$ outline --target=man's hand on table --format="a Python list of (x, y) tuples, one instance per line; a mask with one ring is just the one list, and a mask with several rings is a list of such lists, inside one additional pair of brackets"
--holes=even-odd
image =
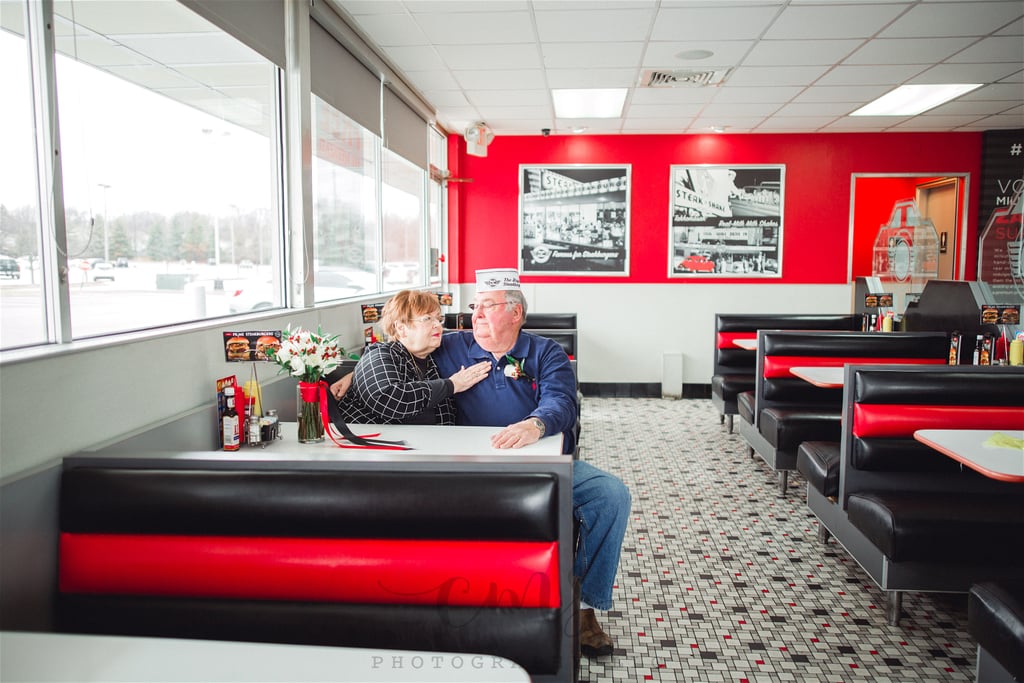
[(499, 449), (514, 448), (521, 448), (536, 442), (541, 438), (542, 432), (535, 423), (535, 418), (531, 417), (513, 424), (503, 429), (491, 438), (492, 446)]

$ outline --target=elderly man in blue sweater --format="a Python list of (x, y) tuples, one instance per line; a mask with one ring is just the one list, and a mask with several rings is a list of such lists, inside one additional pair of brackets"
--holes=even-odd
[[(486, 359), (494, 365), (489, 377), (456, 396), (456, 424), (504, 427), (491, 438), (497, 448), (517, 448), (533, 443), (546, 434), (562, 433), (564, 453), (575, 452), (577, 412), (576, 377), (566, 353), (556, 342), (521, 330), (527, 316), (527, 305), (516, 270), (496, 269), (477, 271), (477, 293), (472, 307), (472, 330), (445, 334), (440, 348), (432, 355), (443, 377)], [(581, 581), (580, 642), (582, 654), (592, 657), (611, 654), (614, 645), (597, 620), (594, 611), (612, 608), (612, 591), (631, 504), (630, 492), (618, 478), (578, 459), (573, 468), (573, 512), (580, 524), (580, 541), (573, 572)]]

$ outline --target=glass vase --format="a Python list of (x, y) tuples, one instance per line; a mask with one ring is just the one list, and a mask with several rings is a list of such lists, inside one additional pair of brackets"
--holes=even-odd
[(325, 436), (324, 427), (321, 415), (320, 396), (321, 387), (320, 383), (303, 382), (299, 381), (297, 389), (297, 409), (298, 439), (299, 443), (318, 443), (324, 441)]

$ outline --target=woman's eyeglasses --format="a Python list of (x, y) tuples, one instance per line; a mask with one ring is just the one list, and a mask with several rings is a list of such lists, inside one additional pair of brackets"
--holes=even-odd
[(468, 305), (469, 310), (474, 312), (478, 310), (483, 311), (490, 308), (498, 306), (503, 306), (507, 305), (507, 301), (502, 302), (483, 304), (478, 304), (472, 303)]
[(443, 316), (432, 316), (427, 315), (414, 318), (412, 318), (411, 321), (417, 323), (428, 325), (439, 324), (443, 326), (445, 320)]

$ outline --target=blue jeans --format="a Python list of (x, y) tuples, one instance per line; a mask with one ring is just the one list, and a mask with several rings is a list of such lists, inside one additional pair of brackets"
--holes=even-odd
[(574, 574), (581, 579), (581, 600), (597, 609), (606, 610), (612, 608), (612, 592), (631, 505), (631, 497), (628, 489), (620, 479), (583, 461), (573, 461), (573, 499), (574, 515), (580, 524), (580, 537), (574, 565)]

